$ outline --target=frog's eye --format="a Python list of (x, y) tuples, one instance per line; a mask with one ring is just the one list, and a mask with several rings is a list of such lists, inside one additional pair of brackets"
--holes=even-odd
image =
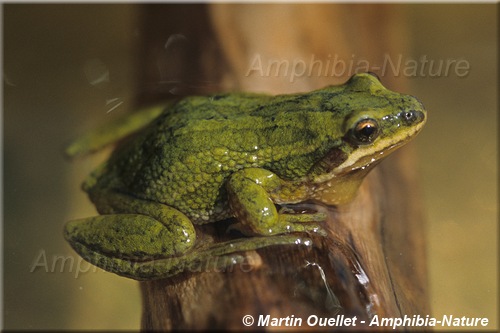
[(379, 132), (379, 126), (377, 122), (373, 119), (362, 119), (356, 123), (352, 130), (352, 137), (356, 143), (361, 144), (368, 144), (374, 141), (377, 136), (378, 136)]

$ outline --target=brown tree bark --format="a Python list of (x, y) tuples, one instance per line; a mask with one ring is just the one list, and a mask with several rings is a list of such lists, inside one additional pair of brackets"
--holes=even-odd
[[(245, 328), (242, 322), (243, 315), (280, 317), (293, 316), (304, 319), (303, 329), (308, 316), (333, 317), (343, 314), (347, 318), (357, 317), (356, 328), (367, 325), (373, 316), (398, 317), (429, 313), (426, 288), (425, 240), (413, 150), (410, 145), (387, 159), (365, 179), (355, 200), (350, 205), (328, 208), (327, 237), (313, 237), (313, 246), (275, 246), (247, 253), (248, 266), (237, 265), (225, 272), (209, 271), (182, 274), (170, 279), (141, 282), (144, 306), (142, 329), (212, 328), (237, 329)], [(398, 6), (378, 5), (295, 5), (234, 5), (218, 4), (202, 6), (186, 5), (145, 7), (146, 24), (153, 27), (145, 32), (145, 54), (142, 59), (157, 59), (149, 46), (158, 44), (165, 35), (179, 31), (192, 43), (191, 52), (175, 60), (191, 70), (191, 82), (211, 82), (210, 90), (232, 91), (236, 90), (275, 93), (305, 91), (345, 81), (351, 73), (346, 69), (343, 75), (304, 75), (291, 82), (289, 75), (263, 76), (249, 67), (257, 55), (265, 65), (269, 59), (289, 59), (320, 60), (324, 66), (336, 56), (348, 63), (354, 56), (364, 58), (371, 64), (381, 64), (384, 56), (405, 52), (407, 39), (402, 10)], [(224, 233), (225, 224), (221, 223), (200, 228), (197, 233), (215, 236), (215, 240), (230, 237)], [(388, 75), (382, 77), (382, 82), (394, 90), (401, 89), (404, 82)], [(151, 81), (154, 71), (147, 63), (143, 81)]]

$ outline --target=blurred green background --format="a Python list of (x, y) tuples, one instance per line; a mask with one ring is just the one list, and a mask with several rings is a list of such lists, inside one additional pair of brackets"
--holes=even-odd
[[(62, 156), (62, 149), (75, 135), (104, 122), (108, 117), (129, 112), (136, 97), (130, 92), (142, 89), (134, 81), (140, 70), (134, 67), (141, 39), (140, 5), (43, 5), (9, 4), (3, 6), (4, 86), (3, 116), (4, 124), (4, 243), (3, 292), (4, 328), (11, 329), (136, 329), (140, 326), (141, 302), (138, 283), (100, 271), (80, 261), (62, 238), (62, 226), (67, 219), (94, 215), (94, 209), (79, 186), (85, 176), (106, 154), (69, 163)], [(497, 49), (497, 5), (413, 5), (406, 5), (412, 48), (408, 58), (418, 59), (425, 54), (430, 59), (465, 59), (470, 65), (470, 74), (466, 76), (416, 77), (410, 79), (411, 93), (423, 101), (429, 111), (429, 123), (415, 142), (427, 219), (430, 302), (434, 316), (448, 315), (490, 318), (489, 330), (497, 327), (498, 272), (497, 223), (498, 86)]]

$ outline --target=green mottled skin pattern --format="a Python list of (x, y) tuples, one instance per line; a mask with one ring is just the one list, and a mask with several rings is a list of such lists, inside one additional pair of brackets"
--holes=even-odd
[[(322, 232), (319, 224), (326, 217), (320, 213), (295, 214), (285, 208), (280, 209), (275, 204), (293, 204), (310, 200), (336, 205), (351, 201), (363, 177), (379, 160), (409, 140), (421, 129), (426, 117), (423, 107), (414, 97), (390, 91), (383, 87), (377, 78), (369, 74), (357, 74), (343, 85), (333, 86), (303, 94), (273, 96), (243, 93), (201, 97), (195, 96), (186, 98), (166, 110), (135, 136), (118, 147), (107, 162), (95, 171), (83, 185), (100, 213), (105, 215), (69, 222), (66, 228), (66, 237), (75, 250), (92, 263), (118, 274), (137, 279), (151, 279), (171, 276), (185, 270), (188, 264), (215, 257), (220, 258), (218, 266), (225, 266), (241, 259), (235, 252), (278, 244), (308, 242), (289, 233), (295, 231)], [(259, 236), (202, 249), (193, 249), (196, 233), (192, 225), (218, 221), (235, 216), (238, 223), (233, 227), (248, 235)], [(369, 131), (356, 135), (366, 118), (376, 125), (376, 136)], [(72, 150), (91, 150), (74, 144)]]

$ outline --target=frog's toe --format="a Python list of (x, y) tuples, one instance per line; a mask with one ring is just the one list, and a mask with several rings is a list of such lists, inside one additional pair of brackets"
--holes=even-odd
[(280, 212), (279, 216), (279, 220), (284, 222), (287, 223), (309, 223), (322, 222), (326, 221), (327, 216), (326, 213), (321, 212), (309, 213), (282, 213)]
[(324, 228), (321, 223), (307, 221), (307, 222), (299, 220), (299, 222), (291, 221), (287, 220), (282, 220), (272, 229), (269, 230), (274, 234), (281, 234), (295, 232), (303, 232), (317, 234), (322, 236), (326, 236), (327, 234)]

